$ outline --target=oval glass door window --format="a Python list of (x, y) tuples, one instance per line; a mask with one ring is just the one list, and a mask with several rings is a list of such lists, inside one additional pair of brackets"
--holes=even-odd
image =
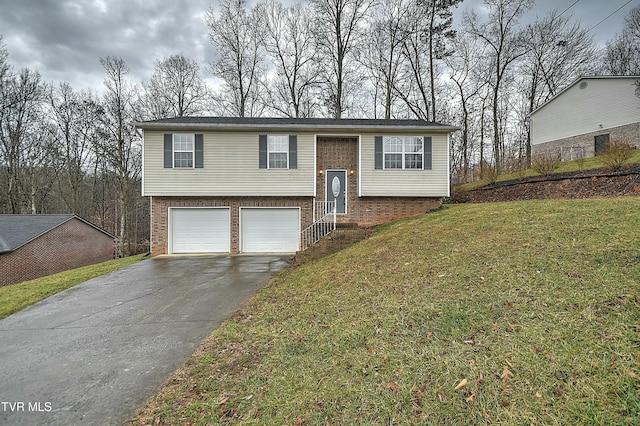
[(334, 176), (333, 180), (332, 181), (332, 192), (334, 197), (338, 197), (340, 193), (341, 186), (340, 183), (340, 178), (339, 180), (338, 176)]

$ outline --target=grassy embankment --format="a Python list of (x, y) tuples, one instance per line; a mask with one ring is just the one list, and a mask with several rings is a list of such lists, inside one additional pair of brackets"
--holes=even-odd
[(448, 206), (436, 212), (382, 226), (374, 236), (336, 254), (288, 270), (276, 277), (206, 341), (194, 356), (140, 412), (134, 424), (347, 424), (503, 424), (640, 424), (640, 198), (563, 201), (542, 201)]
[(88, 280), (132, 264), (142, 259), (145, 255), (137, 255), (87, 266), (28, 281), (21, 283), (0, 287), (0, 319), (5, 317), (56, 293)]
[[(604, 156), (598, 156), (580, 160), (569, 161), (560, 163), (558, 167), (553, 173), (566, 173), (582, 171), (603, 168), (607, 167), (606, 161), (604, 160)], [(527, 170), (515, 173), (511, 173), (497, 176), (495, 181), (499, 182), (528, 177), (538, 176), (539, 174), (531, 168)], [(458, 185), (459, 190), (471, 190), (493, 183), (488, 179), (485, 179)], [(640, 164), (640, 149), (638, 149), (630, 159), (625, 162), (625, 166)]]

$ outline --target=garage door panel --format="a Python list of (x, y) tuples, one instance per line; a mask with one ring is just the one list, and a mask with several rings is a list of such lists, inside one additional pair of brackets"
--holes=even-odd
[(300, 210), (297, 208), (243, 208), (241, 211), (241, 240), (242, 252), (248, 253), (283, 252), (289, 253), (297, 251), (299, 246), (300, 218)]
[(172, 208), (171, 213), (171, 235), (172, 253), (228, 253), (230, 248), (230, 231), (229, 208)]

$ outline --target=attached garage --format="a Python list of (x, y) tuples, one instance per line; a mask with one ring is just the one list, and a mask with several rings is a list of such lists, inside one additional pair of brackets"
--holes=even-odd
[(230, 208), (169, 208), (170, 239), (169, 244), (169, 253), (228, 253), (230, 249)]
[(248, 253), (290, 253), (298, 251), (299, 247), (300, 219), (300, 208), (240, 208), (241, 252)]

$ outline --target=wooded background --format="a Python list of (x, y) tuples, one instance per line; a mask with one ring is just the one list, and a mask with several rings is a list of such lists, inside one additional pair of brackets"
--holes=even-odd
[[(497, 173), (522, 169), (530, 165), (528, 114), (581, 75), (640, 75), (640, 8), (633, 9), (604, 49), (596, 46), (589, 31), (565, 12), (553, 11), (525, 25), (520, 20), (533, 5), (533, 0), (484, 0), (488, 13), (485, 18), (469, 10), (454, 27), (452, 11), (463, 0), (314, 0), (289, 6), (270, 0), (249, 7), (244, 0), (223, 0), (218, 8), (204, 11), (216, 60), (203, 66), (180, 54), (156, 59), (154, 71), (146, 82), (130, 81), (128, 65), (119, 57), (100, 58), (105, 74), (103, 91), (76, 90), (67, 83), (55, 85), (43, 81), (37, 70), (12, 68), (9, 54), (0, 35), (0, 213), (74, 213), (118, 236), (120, 256), (149, 250), (149, 202), (141, 196), (141, 135), (132, 124), (138, 121), (178, 116), (254, 116), (357, 118), (416, 118), (461, 126), (451, 139), (451, 173), (459, 182), (478, 178), (487, 170)], [(204, 72), (213, 77), (214, 85), (203, 79)]]

